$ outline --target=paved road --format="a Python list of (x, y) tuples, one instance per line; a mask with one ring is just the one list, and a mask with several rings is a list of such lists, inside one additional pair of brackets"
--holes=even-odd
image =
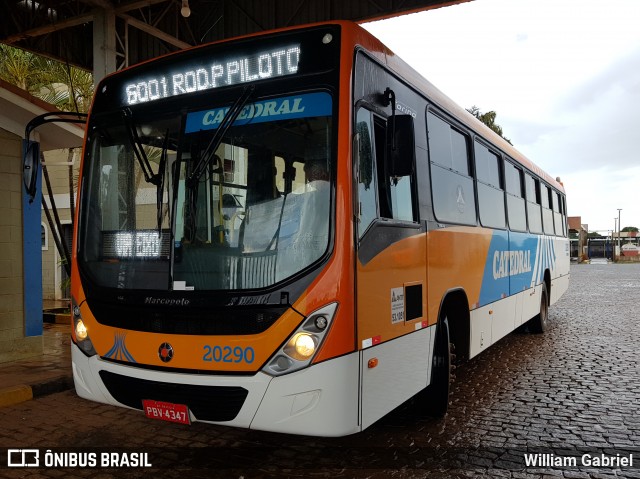
[[(619, 477), (640, 478), (640, 387), (639, 346), (640, 265), (573, 265), (570, 291), (550, 311), (551, 328), (543, 335), (513, 333), (473, 360), (458, 368), (449, 415), (439, 421), (422, 416), (420, 404), (407, 403), (361, 434), (339, 439), (306, 438), (195, 424), (188, 427), (146, 419), (138, 412), (91, 403), (77, 398), (73, 392), (61, 393), (0, 410), (0, 477), (144, 477), (148, 476), (246, 478), (260, 477), (403, 478), (440, 477), (537, 477), (598, 478)], [(152, 469), (57, 468), (5, 469), (7, 448), (52, 448), (53, 452), (69, 451), (99, 454), (105, 448), (127, 452), (148, 451)], [(582, 453), (595, 457), (634, 457), (634, 466), (583, 467)], [(569, 461), (561, 467), (524, 467), (525, 449), (539, 459)]]

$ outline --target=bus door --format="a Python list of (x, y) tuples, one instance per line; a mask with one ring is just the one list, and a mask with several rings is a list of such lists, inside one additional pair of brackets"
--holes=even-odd
[(360, 103), (355, 112), (354, 148), (355, 192), (356, 199), (354, 203), (357, 239), (356, 284), (357, 326), (358, 346), (361, 352), (361, 424), (364, 429), (426, 386), (430, 369), (431, 328), (427, 328), (426, 315), (426, 233), (418, 220), (415, 171), (393, 172), (389, 164), (389, 147), (392, 116), (391, 107), (387, 108), (387, 115), (374, 106)]

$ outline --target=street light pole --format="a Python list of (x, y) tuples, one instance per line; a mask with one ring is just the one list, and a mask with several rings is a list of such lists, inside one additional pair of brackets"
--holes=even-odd
[(610, 235), (610, 241), (609, 246), (610, 246), (612, 251), (611, 252), (612, 257), (611, 258), (612, 262), (614, 260), (614, 256), (613, 237), (613, 232), (612, 230), (608, 230), (608, 238)]
[(616, 262), (616, 255), (615, 240), (615, 236), (614, 236), (617, 230), (617, 218), (614, 217), (614, 228), (611, 234), (612, 252), (612, 261)]
[(616, 209), (618, 210), (618, 257), (620, 257), (621, 253), (621, 230), (620, 213), (622, 209), (620, 208)]

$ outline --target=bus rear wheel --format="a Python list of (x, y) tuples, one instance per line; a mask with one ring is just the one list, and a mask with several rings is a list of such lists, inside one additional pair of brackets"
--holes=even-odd
[(538, 334), (542, 333), (547, 329), (548, 325), (548, 314), (549, 302), (547, 288), (546, 283), (542, 282), (542, 288), (540, 304), (540, 313), (531, 320), (530, 327), (531, 331)]

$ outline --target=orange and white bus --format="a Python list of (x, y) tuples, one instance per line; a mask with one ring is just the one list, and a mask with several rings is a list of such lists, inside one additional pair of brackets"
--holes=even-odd
[(263, 33), (181, 51), (108, 76), (98, 86), (88, 122), (80, 179), (72, 271), (72, 359), (76, 392), (83, 398), (140, 410), (150, 417), (186, 423), (200, 421), (263, 430), (318, 436), (341, 436), (361, 431), (416, 394), (435, 415), (447, 412), (453, 346), (459, 361), (472, 358), (527, 321), (537, 332), (546, 329), (548, 309), (569, 287), (569, 253), (564, 187), (440, 92), (362, 28), (349, 22), (332, 22)]

